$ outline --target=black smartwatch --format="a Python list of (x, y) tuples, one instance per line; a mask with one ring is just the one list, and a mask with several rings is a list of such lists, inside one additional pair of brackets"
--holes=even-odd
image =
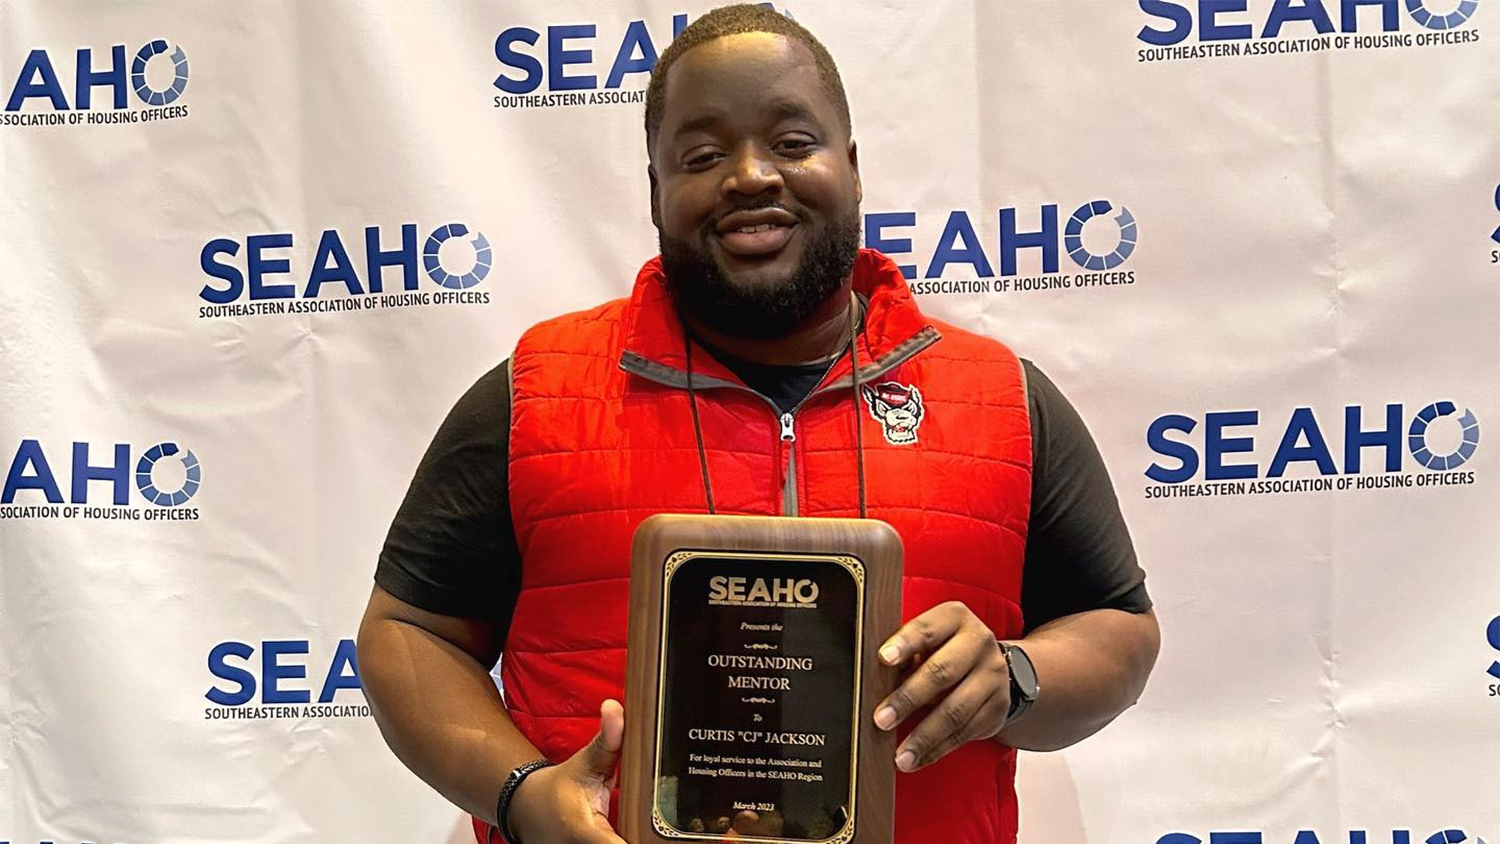
[(1035, 702), (1040, 692), (1040, 688), (1033, 664), (1023, 649), (1016, 645), (1000, 641), (1009, 668), (1010, 684), (1010, 704), (1006, 719), (1007, 724), (1017, 720), (1029, 710)]

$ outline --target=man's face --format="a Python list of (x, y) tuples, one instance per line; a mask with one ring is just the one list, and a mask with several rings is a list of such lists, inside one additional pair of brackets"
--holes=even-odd
[(798, 41), (770, 33), (748, 33), (717, 39), (690, 49), (668, 70), (661, 123), (651, 150), (652, 213), (658, 231), (668, 284), (679, 307), (712, 328), (733, 336), (772, 338), (788, 335), (842, 286), (858, 249), (860, 187), (855, 149), (820, 78), (812, 54)]

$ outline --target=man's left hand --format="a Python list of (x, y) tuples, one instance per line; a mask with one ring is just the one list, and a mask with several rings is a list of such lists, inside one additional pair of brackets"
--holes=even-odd
[(1003, 728), (1010, 704), (1009, 672), (1005, 656), (990, 628), (962, 602), (951, 601), (930, 609), (905, 624), (880, 649), (881, 659), (894, 667), (913, 663), (916, 667), (902, 684), (875, 709), (875, 726), (885, 730), (893, 729), (917, 710), (928, 705), (935, 706), (897, 749), (896, 766), (907, 773), (934, 763), (955, 748), (971, 740), (992, 738)]

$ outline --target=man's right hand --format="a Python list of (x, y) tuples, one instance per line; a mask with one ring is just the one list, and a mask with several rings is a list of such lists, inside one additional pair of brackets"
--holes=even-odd
[(509, 813), (509, 826), (523, 844), (626, 844), (609, 825), (608, 815), (611, 789), (615, 786), (615, 772), (623, 741), (624, 723), (623, 707), (616, 700), (606, 700), (601, 707), (600, 728), (594, 739), (563, 763), (536, 771), (526, 778), (513, 797)]

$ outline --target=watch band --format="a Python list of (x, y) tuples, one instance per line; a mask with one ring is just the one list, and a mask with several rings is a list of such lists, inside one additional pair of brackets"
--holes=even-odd
[(498, 830), (510, 844), (522, 844), (508, 826), (508, 816), (514, 795), (524, 780), (531, 774), (538, 770), (556, 764), (545, 758), (540, 758), (523, 764), (512, 770), (503, 785), (497, 800), (496, 818)]

